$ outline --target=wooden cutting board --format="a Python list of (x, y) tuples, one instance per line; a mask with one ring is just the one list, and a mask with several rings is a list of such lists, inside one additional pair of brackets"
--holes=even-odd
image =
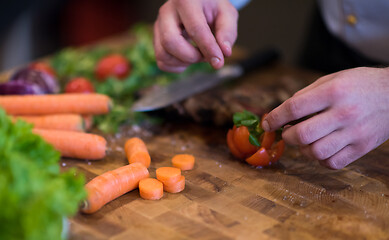
[[(152, 163), (149, 169), (151, 176), (155, 177), (155, 169), (164, 166), (171, 166), (171, 156), (180, 153), (189, 153), (196, 156), (196, 164), (194, 170), (182, 172), (186, 179), (186, 187), (183, 192), (175, 194), (166, 193), (160, 201), (149, 201), (141, 199), (136, 189), (111, 202), (93, 215), (78, 214), (70, 220), (69, 239), (389, 239), (389, 189), (389, 142), (344, 169), (335, 171), (320, 166), (317, 162), (304, 159), (295, 148), (288, 147), (277, 165), (261, 169), (257, 169), (235, 159), (230, 155), (225, 141), (226, 129), (221, 127), (207, 126), (190, 121), (177, 119), (159, 126), (144, 128), (136, 126), (125, 126), (115, 135), (106, 136), (109, 147), (107, 157), (99, 161), (87, 161), (62, 158), (61, 163), (62, 168), (76, 167), (86, 175), (87, 181), (100, 174), (127, 164), (123, 148), (126, 139), (135, 136), (141, 137), (146, 143), (151, 155)], [(319, 75), (291, 68), (274, 67), (270, 69), (252, 74), (247, 79), (275, 78), (290, 77), (306, 82), (312, 82)]]

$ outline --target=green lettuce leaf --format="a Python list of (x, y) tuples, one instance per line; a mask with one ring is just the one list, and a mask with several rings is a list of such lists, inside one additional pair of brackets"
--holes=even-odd
[(71, 216), (76, 213), (79, 203), (85, 198), (86, 194), (84, 188), (85, 181), (83, 175), (77, 174), (74, 169), (61, 173), (59, 165), (60, 154), (40, 137), (31, 132), (32, 126), (22, 121), (12, 122), (2, 109), (0, 109), (0, 204), (1, 208), (0, 215), (0, 239), (62, 239), (61, 235), (64, 218)]

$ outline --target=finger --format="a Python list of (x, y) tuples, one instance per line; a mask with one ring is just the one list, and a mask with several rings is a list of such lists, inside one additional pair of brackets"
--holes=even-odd
[(262, 126), (265, 131), (273, 131), (292, 121), (297, 120), (304, 117), (309, 115), (315, 113), (322, 111), (329, 106), (329, 100), (324, 87), (320, 86), (311, 91), (307, 91), (306, 93), (299, 95), (294, 96), (290, 98), (268, 114), (263, 121)]
[(166, 52), (183, 62), (188, 63), (195, 63), (201, 60), (202, 57), (200, 52), (192, 45), (191, 45), (183, 35), (181, 27), (181, 23), (178, 15), (176, 11), (169, 4), (164, 8), (161, 7), (160, 13), (161, 17), (158, 18), (157, 24), (158, 24), (157, 28), (158, 36), (160, 44)]
[(229, 57), (232, 53), (232, 47), (236, 40), (237, 36), (238, 11), (229, 3), (225, 4), (224, 2), (220, 6), (220, 10), (216, 18), (215, 23), (215, 33), (216, 39), (225, 57)]
[(188, 66), (186, 65), (170, 65), (163, 63), (165, 62), (157, 61), (157, 64), (160, 69), (167, 72), (178, 73), (180, 73), (186, 70)]
[[(180, 69), (179, 73), (180, 72), (184, 71), (189, 64), (186, 63), (176, 58), (167, 52), (165, 50), (161, 45), (160, 43), (160, 39), (159, 30), (156, 23), (154, 27), (154, 36), (153, 41), (154, 47), (157, 63), (158, 66), (161, 70), (170, 72), (169, 69)], [(173, 72), (177, 73), (177, 70), (173, 71)]]
[(302, 154), (316, 160), (323, 160), (328, 159), (333, 156), (350, 143), (349, 135), (345, 134), (345, 130), (337, 130), (313, 143), (309, 145), (301, 146), (300, 149)]
[(177, 7), (179, 16), (190, 38), (194, 41), (204, 57), (205, 57), (206, 61), (210, 63), (213, 68), (217, 69), (221, 68), (224, 64), (224, 59), (222, 51), (219, 46), (208, 24), (202, 8), (196, 1), (189, 0), (187, 1), (179, 1)]
[(348, 145), (342, 149), (337, 153), (328, 159), (319, 161), (320, 164), (328, 168), (333, 169), (341, 169), (363, 156), (365, 153), (359, 151), (359, 146), (357, 145)]
[(338, 111), (333, 110), (329, 110), (320, 113), (291, 127), (284, 129), (282, 136), (286, 143), (293, 145), (308, 145), (328, 135), (343, 126), (345, 123), (341, 121), (338, 121), (339, 116)]

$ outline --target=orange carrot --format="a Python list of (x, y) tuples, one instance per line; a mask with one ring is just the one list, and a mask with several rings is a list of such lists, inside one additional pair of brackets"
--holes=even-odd
[(109, 113), (111, 102), (108, 96), (100, 94), (48, 94), (46, 95), (16, 95), (0, 96), (0, 105), (8, 114), (15, 115), (36, 115), (59, 114), (65, 113), (86, 114), (100, 114)]
[(140, 138), (134, 137), (129, 139), (128, 139), (125, 144), (125, 150), (127, 158), (129, 162), (130, 163), (139, 162), (143, 164), (147, 167), (151, 166), (150, 165), (151, 160), (150, 155), (144, 142)]
[(67, 130), (70, 131), (80, 131), (80, 132), (84, 131), (84, 123), (83, 119), (81, 115), (73, 114), (57, 114), (53, 115), (49, 115), (31, 116), (17, 116), (11, 117), (15, 120), (20, 119), (27, 122), (33, 124), (34, 128), (47, 129)]
[(195, 161), (195, 157), (193, 155), (187, 154), (177, 154), (172, 158), (172, 162), (173, 166), (182, 170), (189, 170), (193, 169)]
[(156, 178), (164, 184), (170, 185), (177, 182), (180, 179), (181, 175), (181, 171), (179, 168), (171, 167), (161, 167), (156, 170)]
[(163, 185), (164, 191), (171, 193), (177, 193), (183, 191), (185, 187), (185, 177), (183, 176), (181, 176), (179, 180), (176, 182), (168, 185), (166, 184)]
[(134, 163), (116, 169), (111, 171), (106, 172), (101, 175), (96, 177), (86, 184), (85, 188), (87, 192), (87, 199), (81, 208), (81, 212), (90, 214), (95, 212), (109, 202), (130, 191), (138, 187), (140, 179), (141, 180), (149, 177), (149, 173), (146, 167), (139, 163)]
[(146, 178), (139, 181), (139, 191), (140, 195), (143, 199), (150, 200), (158, 200), (162, 198), (163, 196), (163, 184), (158, 180), (154, 178)]
[(39, 129), (36, 128), (32, 130), (35, 134), (39, 135), (46, 141), (51, 144), (60, 152), (62, 156), (67, 157), (83, 159), (88, 159), (92, 160), (99, 159), (105, 157), (106, 151), (106, 140), (102, 137), (98, 135), (93, 134), (70, 131), (55, 130), (51, 130)]

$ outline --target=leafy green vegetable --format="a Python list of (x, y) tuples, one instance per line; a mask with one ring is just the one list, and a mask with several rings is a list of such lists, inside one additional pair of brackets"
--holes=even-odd
[[(135, 40), (128, 45), (118, 49), (114, 49), (107, 46), (101, 46), (87, 50), (71, 48), (65, 49), (54, 56), (51, 61), (52, 65), (55, 69), (59, 78), (63, 80), (63, 86), (70, 77), (80, 76), (89, 78), (93, 83), (97, 92), (105, 94), (109, 96), (113, 99), (114, 105), (113, 111), (106, 115), (96, 116), (95, 121), (96, 127), (105, 132), (115, 132), (122, 123), (135, 123), (140, 120), (144, 120), (146, 115), (139, 113), (132, 113), (129, 109), (136, 98), (139, 90), (146, 88), (154, 84), (165, 85), (177, 80), (194, 72), (202, 71), (204, 72), (213, 71), (209, 64), (205, 63), (200, 63), (189, 66), (187, 70), (180, 74), (176, 74), (164, 72), (159, 69), (156, 63), (152, 40), (152, 32), (149, 25), (141, 24), (136, 24), (130, 31)], [(104, 56), (113, 52), (122, 54), (129, 60), (131, 67), (130, 75), (126, 79), (120, 80), (112, 77), (103, 82), (97, 81), (94, 74), (96, 63)]]
[(61, 235), (63, 223), (63, 219), (74, 214), (77, 210), (79, 202), (86, 196), (84, 189), (84, 177), (76, 174), (75, 170), (60, 173), (59, 163), (60, 155), (54, 148), (39, 137), (31, 132), (32, 126), (22, 121), (18, 121), (14, 123), (7, 117), (4, 111), (0, 108), (0, 204), (1, 208), (0, 215), (0, 239), (35, 239), (39, 240), (50, 239), (61, 239)]
[(240, 112), (234, 113), (233, 118), (234, 125), (238, 127), (242, 126), (246, 126), (247, 127), (250, 134), (249, 137), (250, 144), (260, 147), (260, 143), (258, 140), (259, 136), (265, 131), (261, 128), (259, 117), (253, 113), (246, 110), (242, 111), (244, 112)]

